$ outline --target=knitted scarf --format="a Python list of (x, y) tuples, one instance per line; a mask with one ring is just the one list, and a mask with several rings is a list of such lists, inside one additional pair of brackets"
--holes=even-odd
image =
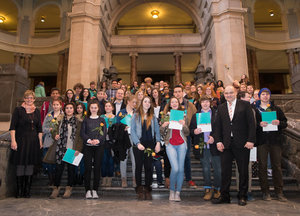
[[(66, 151), (66, 147), (68, 138), (68, 134), (73, 142), (74, 143), (75, 138), (75, 134), (77, 127), (76, 121), (76, 117), (74, 116), (73, 116), (68, 120), (66, 116), (65, 115), (61, 124), (60, 133), (59, 132), (60, 137), (57, 143), (56, 152), (56, 162), (57, 164), (61, 164), (63, 158)], [(70, 135), (68, 133), (68, 124), (70, 124), (72, 128), (72, 131)]]

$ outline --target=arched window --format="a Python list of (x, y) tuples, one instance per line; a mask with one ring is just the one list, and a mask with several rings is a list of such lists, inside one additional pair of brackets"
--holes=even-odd
[(255, 2), (254, 9), (255, 13), (254, 14), (254, 18), (255, 28), (258, 30), (264, 30), (279, 31), (283, 29), (282, 26), (281, 13), (281, 9), (280, 7), (275, 0), (258, 0)]
[(18, 9), (14, 2), (10, 0), (0, 0), (0, 30), (1, 30), (14, 34), (16, 34), (17, 30), (18, 18)]
[(60, 10), (58, 6), (53, 4), (48, 4), (38, 9), (35, 15), (35, 25), (34, 36), (39, 37), (48, 37), (53, 36), (59, 34), (60, 30), (60, 20), (61, 22), (60, 15)]

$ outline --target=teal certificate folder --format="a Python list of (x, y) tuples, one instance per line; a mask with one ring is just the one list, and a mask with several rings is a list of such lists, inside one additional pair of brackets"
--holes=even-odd
[(263, 131), (278, 131), (278, 126), (276, 125), (272, 125), (272, 121), (277, 119), (276, 111), (272, 111), (270, 112), (261, 112), (262, 117), (262, 121), (265, 122), (266, 122), (269, 124), (265, 127), (263, 127)]
[(202, 132), (210, 132), (212, 131), (211, 122), (211, 113), (209, 112), (205, 112), (207, 113), (198, 113), (196, 114), (197, 128), (201, 128)]
[(68, 148), (62, 160), (68, 163), (72, 164), (76, 166), (78, 166), (83, 156), (82, 152), (81, 154), (80, 152), (79, 155), (75, 156), (75, 150), (71, 149)]
[(172, 109), (170, 113), (170, 121), (169, 128), (172, 129), (182, 130), (182, 124), (179, 123), (179, 121), (184, 119), (184, 111), (178, 110), (174, 110)]

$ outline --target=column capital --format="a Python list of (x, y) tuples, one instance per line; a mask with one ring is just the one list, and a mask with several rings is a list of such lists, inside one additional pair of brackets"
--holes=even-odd
[(129, 55), (131, 58), (133, 56), (138, 57), (138, 52), (130, 52)]
[(184, 54), (181, 52), (174, 52), (173, 54), (174, 58), (176, 56), (182, 56)]

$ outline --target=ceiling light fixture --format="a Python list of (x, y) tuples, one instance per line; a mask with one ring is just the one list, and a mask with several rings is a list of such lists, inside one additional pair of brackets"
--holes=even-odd
[(269, 13), (272, 18), (274, 15), (274, 11), (272, 10), (270, 10)]
[(45, 16), (41, 16), (41, 20), (40, 20), (43, 24), (45, 21)]
[(157, 19), (159, 16), (159, 11), (158, 10), (154, 10), (152, 11), (151, 12), (152, 18)]
[(0, 16), (0, 23), (4, 23), (6, 19), (4, 18), (6, 17)]

